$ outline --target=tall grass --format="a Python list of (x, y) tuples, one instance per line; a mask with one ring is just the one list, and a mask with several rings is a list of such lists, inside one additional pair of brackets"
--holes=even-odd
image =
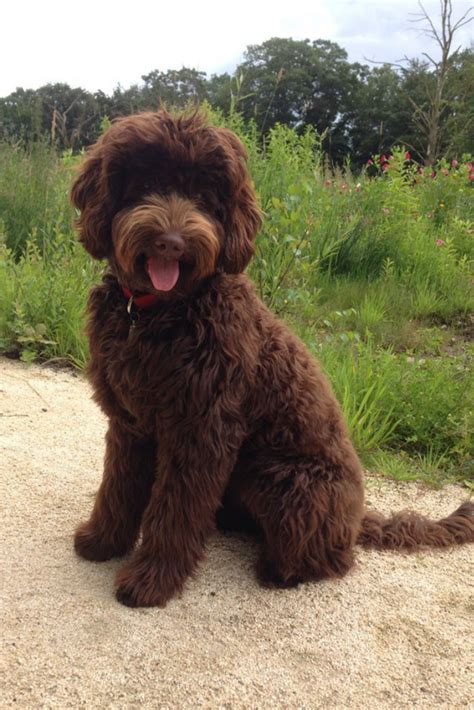
[[(303, 136), (281, 125), (273, 129), (262, 147), (254, 125), (245, 125), (236, 113), (228, 121), (248, 146), (251, 170), (266, 217), (257, 242), (257, 254), (249, 270), (264, 300), (293, 326), (320, 359), (334, 384), (358, 449), (366, 457), (382, 451), (388, 468), (406, 478), (408, 469), (433, 474), (435, 467), (456, 478), (469, 478), (472, 455), (472, 388), (469, 370), (472, 347), (465, 332), (473, 309), (472, 262), (474, 251), (472, 171), (467, 160), (455, 167), (441, 163), (434, 177), (406, 161), (402, 150), (395, 151), (386, 171), (371, 177), (346, 170), (332, 171), (325, 162), (318, 136), (308, 129)], [(64, 358), (82, 368), (88, 356), (83, 331), (83, 312), (88, 289), (99, 279), (102, 266), (92, 261), (76, 243), (72, 228), (73, 213), (67, 198), (75, 157), (56, 155), (45, 143), (28, 149), (4, 144), (0, 146), (0, 348), (19, 352), (24, 359)], [(399, 450), (405, 451), (406, 467), (386, 457)], [(223, 116), (214, 115), (216, 122), (225, 123)]]
[(28, 239), (33, 238), (34, 243), (40, 248), (56, 241), (57, 235), (72, 234), (72, 219), (73, 211), (68, 200), (71, 167), (74, 161), (68, 153), (60, 159), (46, 142), (32, 144), (27, 151), (20, 145), (11, 145), (0, 142), (0, 214), (8, 246), (16, 256), (23, 252)]

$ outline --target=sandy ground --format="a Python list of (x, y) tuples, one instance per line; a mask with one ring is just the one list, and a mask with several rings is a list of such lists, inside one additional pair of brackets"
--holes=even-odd
[[(74, 556), (71, 536), (76, 523), (87, 516), (100, 479), (105, 421), (90, 399), (90, 390), (83, 378), (72, 373), (1, 360), (2, 444), (2, 668), (1, 707), (46, 708), (194, 708), (333, 708), (468, 707), (474, 698), (472, 625), (474, 608), (472, 580), (473, 546), (413, 555), (359, 551), (357, 568), (342, 581), (308, 584), (291, 591), (267, 591), (257, 585), (253, 569), (257, 554), (256, 543), (243, 537), (217, 535), (209, 546), (209, 555), (181, 598), (173, 600), (165, 609), (130, 609), (118, 604), (113, 595), (113, 579), (120, 562), (89, 563)], [(388, 483), (376, 478), (367, 480), (368, 500), (384, 511), (409, 507), (438, 516), (446, 515), (466, 497), (466, 490), (452, 486), (438, 492), (415, 485)]]

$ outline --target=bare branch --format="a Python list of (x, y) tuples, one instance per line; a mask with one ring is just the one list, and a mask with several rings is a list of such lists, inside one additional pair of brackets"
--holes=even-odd
[[(421, 1), (422, 0), (418, 0), (418, 4), (422, 11), (421, 16), (418, 21), (427, 21), (431, 28), (431, 30), (425, 30), (426, 34), (432, 36), (437, 42), (442, 49), (443, 43), (436, 28), (434, 24), (423, 5)], [(445, 1), (447, 0), (441, 0), (441, 2)]]
[(407, 60), (405, 58), (396, 62), (379, 61), (367, 58), (364, 54), (363, 58), (365, 61), (370, 63), (384, 66), (385, 65), (392, 67), (396, 67), (402, 70), (404, 69), (403, 65), (400, 63)]
[(474, 7), (470, 7), (466, 12), (456, 23), (453, 27), (453, 32), (457, 31), (459, 28), (468, 24), (474, 20), (474, 17), (469, 17), (470, 13), (474, 11)]
[(439, 66), (439, 62), (437, 62), (429, 55), (425, 52), (422, 52), (422, 56), (425, 56), (436, 68)]

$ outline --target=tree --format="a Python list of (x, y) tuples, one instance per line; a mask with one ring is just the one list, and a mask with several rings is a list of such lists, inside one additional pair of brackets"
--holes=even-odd
[(455, 58), (449, 82), (449, 111), (445, 121), (446, 150), (455, 155), (460, 155), (464, 153), (474, 154), (474, 51), (470, 49), (462, 52)]
[[(422, 54), (426, 58), (425, 65), (424, 87), (425, 101), (417, 101), (411, 97), (410, 100), (414, 110), (413, 115), (413, 122), (424, 138), (425, 147), (424, 152), (426, 165), (433, 165), (440, 156), (443, 144), (446, 140), (445, 134), (446, 128), (449, 123), (445, 120), (452, 109), (452, 99), (449, 95), (449, 83), (461, 48), (453, 49), (454, 38), (457, 31), (473, 19), (469, 16), (472, 11), (472, 7), (457, 21), (453, 20), (452, 0), (440, 0), (440, 26), (437, 28), (420, 0), (419, 1), (420, 12), (414, 21), (425, 25), (423, 32), (434, 40), (440, 49), (440, 58), (436, 59), (426, 52)], [(413, 60), (407, 60), (409, 65), (408, 71), (413, 71)], [(429, 66), (432, 70), (428, 71)]]
[(3, 138), (26, 140), (30, 142), (46, 136), (61, 149), (76, 149), (94, 141), (98, 134), (101, 116), (103, 115), (103, 94), (99, 93), (94, 95), (80, 88), (71, 88), (68, 84), (56, 83), (43, 86), (36, 90), (18, 89), (8, 96), (0, 100), (0, 127)]
[(387, 152), (394, 144), (406, 141), (406, 129), (410, 124), (411, 111), (403, 95), (401, 77), (389, 63), (372, 69), (364, 65), (359, 65), (357, 77), (347, 114), (346, 123), (348, 151), (354, 164), (364, 164), (371, 155)]
[(178, 70), (170, 70), (163, 72), (155, 70), (141, 77), (145, 84), (142, 90), (144, 101), (155, 108), (162, 104), (183, 108), (192, 103), (197, 104), (207, 99), (207, 74), (192, 68), (183, 67)]
[(305, 107), (311, 100), (311, 69), (314, 62), (313, 51), (309, 40), (297, 41), (291, 39), (273, 38), (260, 45), (249, 45), (244, 55), (244, 62), (237, 67), (236, 74), (242, 76), (242, 92), (247, 96), (238, 103), (246, 119), (254, 118), (262, 133), (278, 123), (296, 126), (303, 124)]
[(246, 96), (239, 101), (237, 107), (242, 110), (246, 119), (254, 118), (262, 134), (277, 123), (289, 125), (299, 130), (310, 124), (321, 134), (327, 134), (327, 147), (333, 159), (340, 161), (348, 151), (347, 136), (347, 119), (358, 81), (358, 64), (355, 70), (347, 60), (347, 53), (338, 44), (324, 40), (304, 40), (300, 41), (284, 38), (273, 38), (260, 45), (252, 45), (247, 48), (244, 61), (237, 69), (237, 74), (243, 77), (241, 91)]

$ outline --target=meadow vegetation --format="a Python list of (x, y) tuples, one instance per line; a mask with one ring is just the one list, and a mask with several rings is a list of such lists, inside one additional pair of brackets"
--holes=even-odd
[[(473, 352), (472, 340), (474, 227), (473, 166), (468, 157), (422, 169), (402, 147), (385, 156), (371, 156), (364, 170), (355, 172), (349, 163), (334, 170), (327, 164), (318, 135), (309, 128), (302, 136), (293, 129), (276, 124), (262, 144), (257, 128), (234, 114), (226, 122), (241, 135), (249, 150), (250, 166), (265, 215), (256, 257), (249, 270), (264, 301), (294, 328), (322, 363), (343, 406), (354, 439), (363, 460), (370, 468), (400, 479), (417, 478), (435, 483), (457, 479), (472, 487), (473, 471), (472, 441), (474, 388), (470, 368)], [(69, 152), (59, 155), (41, 140), (25, 149), (20, 145), (0, 144), (0, 348), (27, 361), (59, 359), (82, 369), (88, 357), (83, 328), (83, 313), (88, 289), (99, 279), (104, 265), (93, 261), (76, 242), (72, 225), (74, 215), (67, 199), (71, 176), (78, 158)], [(223, 115), (213, 112), (214, 121), (224, 122)]]

